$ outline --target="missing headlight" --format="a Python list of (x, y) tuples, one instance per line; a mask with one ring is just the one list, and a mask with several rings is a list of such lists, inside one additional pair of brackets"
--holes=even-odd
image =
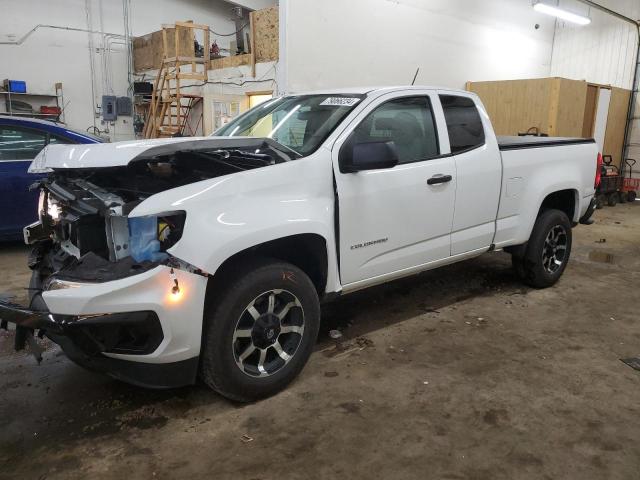
[(166, 251), (178, 242), (182, 236), (186, 215), (184, 211), (178, 212), (170, 212), (152, 216), (138, 217), (129, 218), (130, 252), (131, 255), (137, 262), (148, 261), (160, 262), (168, 258)]

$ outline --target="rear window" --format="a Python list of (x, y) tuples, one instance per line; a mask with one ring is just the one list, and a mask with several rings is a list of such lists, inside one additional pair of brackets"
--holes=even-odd
[(452, 95), (441, 95), (440, 98), (447, 126), (451, 150), (451, 153), (455, 154), (470, 150), (482, 145), (485, 143), (485, 136), (481, 118), (473, 100), (467, 97), (456, 96)]

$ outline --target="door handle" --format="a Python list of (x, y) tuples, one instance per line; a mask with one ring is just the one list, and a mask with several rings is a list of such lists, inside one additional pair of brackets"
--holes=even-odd
[(430, 185), (446, 183), (451, 181), (453, 176), (449, 175), (437, 174), (427, 180), (427, 184)]

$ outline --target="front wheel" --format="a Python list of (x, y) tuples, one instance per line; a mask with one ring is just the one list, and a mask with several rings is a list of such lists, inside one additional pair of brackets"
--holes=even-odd
[(294, 265), (274, 260), (270, 261), (265, 259), (246, 264), (224, 279), (227, 287), (216, 296), (216, 300), (205, 310), (205, 317), (201, 366), (201, 376), (206, 384), (231, 400), (246, 402), (269, 396), (281, 390), (299, 374), (310, 356), (318, 334), (320, 318), (319, 300), (315, 287), (307, 275)]
[(569, 260), (572, 242), (572, 233), (571, 224), (566, 214), (560, 210), (552, 209), (541, 213), (536, 221), (525, 252), (524, 257), (513, 257), (513, 263), (518, 276), (527, 284), (536, 288), (543, 288), (548, 287), (556, 283), (564, 271)]

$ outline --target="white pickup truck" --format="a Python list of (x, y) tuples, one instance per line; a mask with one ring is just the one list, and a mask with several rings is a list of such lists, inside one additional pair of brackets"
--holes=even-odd
[(401, 87), (352, 89), (284, 96), (259, 105), (206, 138), (182, 138), (89, 145), (48, 146), (33, 162), (29, 171), (50, 174), (40, 182), (39, 222), (25, 228), (25, 240), (35, 247), (28, 263), (33, 272), (30, 307), (1, 303), (0, 318), (17, 324), (17, 347), (22, 347), (36, 329), (61, 345), (66, 354), (77, 363), (136, 384), (163, 388), (191, 384), (200, 376), (207, 385), (230, 398), (245, 402), (278, 392), (297, 376), (310, 356), (319, 329), (320, 301), (495, 250), (509, 251), (521, 280), (534, 287), (548, 287), (559, 279), (569, 260), (573, 227), (591, 216), (599, 153), (593, 139), (518, 137), (496, 138), (484, 107), (475, 94), (445, 88)]

